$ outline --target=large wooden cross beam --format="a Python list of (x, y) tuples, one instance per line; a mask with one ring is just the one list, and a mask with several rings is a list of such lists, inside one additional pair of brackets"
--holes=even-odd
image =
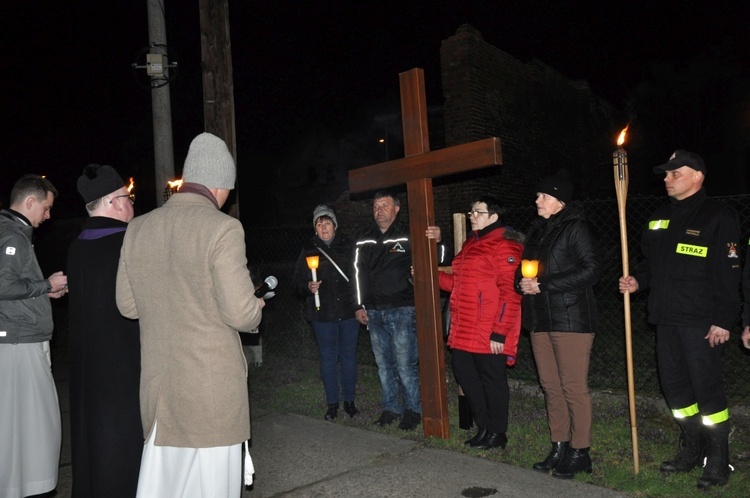
[(407, 189), (415, 291), (417, 332), (418, 338), (423, 427), (425, 436), (449, 437), (449, 418), (447, 401), (445, 365), (437, 273), (438, 262), (436, 246), (424, 235), (427, 227), (435, 224), (432, 179), (443, 176), (502, 164), (500, 138), (490, 138), (430, 152), (423, 69), (417, 68), (399, 74), (404, 141), (405, 158), (356, 169), (349, 172), (349, 185), (351, 194), (390, 187), (406, 183)]

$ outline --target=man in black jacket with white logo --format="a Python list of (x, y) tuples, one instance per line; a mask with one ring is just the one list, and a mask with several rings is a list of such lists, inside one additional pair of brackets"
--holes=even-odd
[[(382, 390), (382, 414), (374, 423), (382, 427), (401, 419), (399, 428), (403, 430), (414, 430), (421, 421), (421, 410), (414, 290), (411, 281), (411, 247), (409, 226), (396, 220), (401, 206), (398, 197), (386, 191), (380, 191), (374, 195), (373, 210), (375, 224), (361, 232), (355, 243), (355, 280), (358, 304), (363, 307), (355, 312), (357, 320), (368, 327)], [(440, 242), (439, 227), (429, 227), (428, 231), (433, 230), (432, 238)], [(438, 249), (439, 259), (446, 253), (441, 245)]]

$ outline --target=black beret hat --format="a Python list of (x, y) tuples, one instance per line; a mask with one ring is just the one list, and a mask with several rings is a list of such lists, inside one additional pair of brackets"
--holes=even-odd
[(124, 186), (124, 182), (115, 169), (110, 166), (92, 163), (86, 166), (82, 174), (77, 181), (77, 189), (86, 204), (92, 201), (103, 197), (111, 193), (116, 191)]

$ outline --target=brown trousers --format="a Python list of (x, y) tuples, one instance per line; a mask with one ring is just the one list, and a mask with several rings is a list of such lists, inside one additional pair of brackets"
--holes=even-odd
[(591, 350), (594, 338), (594, 333), (560, 332), (531, 332), (531, 343), (540, 381), (545, 397), (551, 440), (555, 442), (570, 441), (572, 448), (590, 448), (592, 440), (592, 402), (588, 385), (588, 376)]

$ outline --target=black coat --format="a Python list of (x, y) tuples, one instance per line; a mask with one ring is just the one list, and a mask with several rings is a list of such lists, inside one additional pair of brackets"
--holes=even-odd
[[(354, 273), (352, 261), (353, 245), (349, 238), (342, 232), (337, 231), (329, 247), (316, 235), (304, 246), (297, 261), (292, 284), (296, 293), (300, 296), (305, 298), (305, 317), (310, 321), (340, 321), (355, 318), (355, 311), (360, 308), (356, 303), (356, 294), (354, 280)], [(320, 309), (316, 309), (314, 298), (307, 285), (312, 280), (311, 271), (308, 266), (305, 258), (310, 255), (319, 255), (319, 266), (317, 270), (317, 280), (323, 282), (319, 288)], [(328, 254), (336, 263), (349, 280), (348, 282), (321, 251)]]
[[(593, 287), (600, 278), (601, 265), (598, 255), (598, 248), (590, 226), (583, 214), (575, 205), (569, 205), (560, 212), (548, 219), (540, 218), (533, 223), (527, 235), (523, 258), (539, 260), (538, 281), (541, 293), (534, 295), (524, 295), (522, 301), (522, 319), (524, 328), (532, 332), (562, 331), (594, 333), (597, 325), (597, 311)], [(517, 284), (521, 279), (520, 268), (515, 279)]]
[(135, 497), (143, 445), (143, 432), (140, 414), (139, 388), (140, 370), (140, 343), (138, 322), (124, 318), (117, 309), (115, 298), (116, 277), (121, 246), (127, 225), (117, 220), (101, 217), (86, 219), (83, 231), (101, 237), (93, 239), (77, 239), (72, 242), (68, 254), (67, 268), (69, 291), (69, 344), (71, 439), (73, 478), (73, 494), (76, 498), (104, 496), (130, 498)]
[(683, 200), (670, 199), (669, 203), (653, 212), (642, 232), (641, 249), (646, 259), (633, 274), (639, 285), (639, 291), (650, 289), (648, 307), (650, 324), (681, 326), (706, 326), (716, 325), (730, 331), (740, 312), (740, 296), (738, 291), (741, 275), (740, 260), (738, 250), (740, 230), (736, 214), (725, 205), (706, 196), (702, 190)]

